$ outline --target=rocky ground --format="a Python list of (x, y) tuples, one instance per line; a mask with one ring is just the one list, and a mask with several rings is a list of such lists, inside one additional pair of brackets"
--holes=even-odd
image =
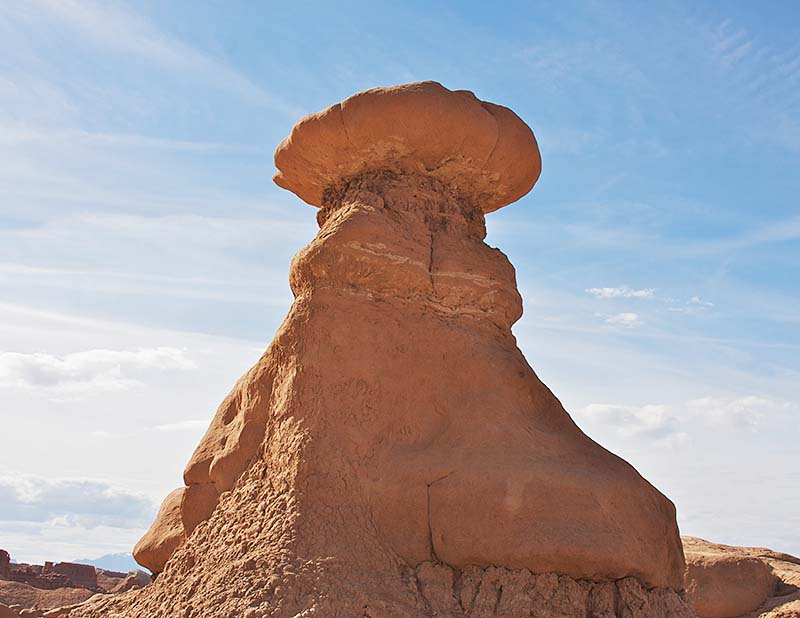
[[(647, 590), (634, 578), (602, 583), (551, 574), (534, 574), (495, 567), (455, 569), (429, 561), (406, 573), (424, 600), (419, 616), (480, 616), (556, 618), (649, 618), (662, 615), (676, 618), (800, 618), (800, 558), (763, 548), (738, 547), (716, 544), (692, 537), (682, 537), (687, 563), (685, 597), (667, 589)], [(232, 585), (230, 594), (211, 600), (207, 608), (201, 598), (195, 605), (178, 603), (164, 593), (154, 595), (146, 590), (133, 590), (127, 594), (105, 595), (78, 588), (43, 590), (14, 582), (0, 581), (0, 618), (17, 618), (21, 616), (65, 617), (72, 616), (112, 617), (148, 595), (158, 597), (158, 605), (147, 609), (166, 616), (204, 616), (207, 610), (221, 616), (256, 618), (265, 615), (257, 606), (240, 607), (236, 601), (246, 594), (259, 595), (255, 588), (248, 593)], [(273, 598), (275, 606), (282, 603), (273, 597), (280, 594), (269, 581), (252, 582), (262, 587), (261, 596)], [(396, 608), (384, 607), (372, 616), (394, 616)], [(184, 573), (184, 586), (197, 588), (193, 578)], [(331, 607), (331, 616), (350, 616)], [(168, 586), (182, 585), (173, 580)]]
[(21, 609), (39, 609), (46, 610), (85, 601), (97, 593), (81, 588), (74, 588), (64, 587), (51, 590), (37, 588), (30, 585), (18, 582), (0, 580), (0, 603), (10, 606), (17, 606)]
[(682, 537), (687, 564), (686, 579), (687, 596), (700, 618), (726, 618), (735, 616), (745, 618), (800, 618), (800, 558), (763, 548), (741, 547), (716, 544), (695, 537)]

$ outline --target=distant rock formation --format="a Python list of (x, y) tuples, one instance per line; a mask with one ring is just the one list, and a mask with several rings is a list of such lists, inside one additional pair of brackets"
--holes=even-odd
[(95, 590), (99, 590), (96, 570), (94, 566), (65, 562), (61, 562), (54, 564), (50, 562), (46, 562), (42, 570), (42, 576), (46, 576), (51, 573), (63, 575), (70, 581), (73, 587), (77, 587)]
[(160, 575), (148, 588), (73, 609), (72, 616), (224, 617), (355, 616), (388, 617), (609, 616), (688, 618), (692, 614), (682, 598), (684, 563), (673, 504), (626, 463), (585, 436), (523, 358), (510, 329), (523, 313), (513, 267), (501, 252), (485, 244), (485, 215), (525, 195), (537, 181), (541, 165), (537, 144), (528, 126), (508, 109), (430, 82), (367, 91), (300, 121), (276, 151), (276, 182), (318, 208), (319, 235), (294, 257), (289, 275), (295, 303), (268, 350), (225, 399), (184, 472), (185, 487), (169, 494), (151, 528), (134, 550), (135, 559)]
[(11, 563), (9, 552), (0, 549), (0, 617), (35, 616), (43, 615), (54, 609), (81, 603), (99, 594), (114, 594), (146, 585), (150, 579), (144, 572), (121, 573), (97, 569), (93, 566), (66, 562), (55, 563), (46, 561), (44, 565), (18, 563)]
[(686, 590), (689, 601), (699, 618), (736, 618), (740, 617), (781, 618), (800, 618), (800, 559), (789, 555), (762, 548), (739, 547), (716, 544), (695, 537), (682, 537), (687, 564), (686, 577)]

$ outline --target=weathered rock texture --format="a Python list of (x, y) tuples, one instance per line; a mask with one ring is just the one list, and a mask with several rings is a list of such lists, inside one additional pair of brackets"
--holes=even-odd
[[(585, 436), (525, 361), (510, 330), (523, 311), (512, 266), (501, 252), (486, 245), (484, 214), (520, 197), (533, 186), (541, 165), (531, 130), (509, 110), (430, 83), (369, 91), (300, 122), (276, 153), (277, 181), (320, 208), (318, 237), (294, 257), (290, 277), (295, 303), (268, 350), (225, 399), (185, 471), (186, 488), (170, 496), (134, 556), (161, 574), (150, 587), (74, 611), (80, 616), (474, 616), (691, 616), (682, 598), (684, 562), (672, 504), (626, 463)], [(183, 499), (194, 490), (204, 498)]]
[(725, 618), (744, 617), (779, 618), (800, 617), (800, 559), (764, 548), (737, 547), (717, 544), (693, 537), (682, 537), (687, 564), (686, 575), (686, 590), (689, 601), (700, 618)]

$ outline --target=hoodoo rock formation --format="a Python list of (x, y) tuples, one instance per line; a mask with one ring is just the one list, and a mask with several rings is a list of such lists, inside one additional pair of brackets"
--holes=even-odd
[(682, 597), (685, 564), (673, 505), (628, 464), (586, 437), (526, 362), (510, 329), (523, 313), (513, 267), (501, 252), (486, 245), (484, 215), (516, 200), (531, 190), (540, 173), (539, 151), (531, 129), (510, 110), (430, 82), (366, 91), (298, 122), (276, 152), (276, 182), (318, 208), (318, 236), (295, 256), (291, 267), (292, 309), (266, 352), (226, 398), (184, 472), (185, 487), (169, 495), (150, 531), (136, 547), (135, 558), (161, 575), (148, 588), (74, 610), (74, 616), (344, 616), (399, 617), (514, 616), (692, 616)]

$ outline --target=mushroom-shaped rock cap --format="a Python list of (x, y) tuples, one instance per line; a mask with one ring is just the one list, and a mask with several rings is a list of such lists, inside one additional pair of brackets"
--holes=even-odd
[(479, 205), (487, 213), (514, 202), (529, 192), (541, 173), (541, 158), (532, 130), (513, 112), (507, 108), (479, 100), (470, 91), (450, 91), (439, 83), (428, 81), (368, 90), (357, 94), (325, 110), (302, 118), (275, 152), (276, 173), (274, 179), (278, 185), (294, 193), (309, 204), (321, 207), (324, 191), (365, 172), (383, 170), (420, 173), (436, 177)]

